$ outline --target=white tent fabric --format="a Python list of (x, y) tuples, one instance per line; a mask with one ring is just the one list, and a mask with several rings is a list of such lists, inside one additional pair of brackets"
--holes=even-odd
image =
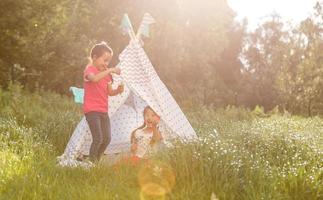
[[(148, 105), (154, 109), (161, 118), (159, 125), (160, 130), (166, 143), (173, 138), (186, 139), (192, 139), (197, 137), (195, 132), (178, 105), (166, 87), (158, 76), (151, 63), (148, 57), (141, 46), (138, 41), (131, 41), (130, 43), (119, 56), (119, 62), (118, 66), (121, 70), (121, 76), (113, 75), (113, 87), (117, 87), (122, 81), (125, 85), (125, 91), (120, 95), (109, 97), (109, 113), (111, 125), (111, 142), (105, 152), (105, 154), (110, 154), (124, 152), (130, 151), (130, 136), (132, 131), (143, 124), (143, 109)], [(73, 166), (77, 165), (76, 159), (81, 155), (88, 155), (92, 141), (92, 137), (85, 117), (83, 117), (73, 133), (67, 145), (63, 155), (59, 157), (59, 164), (63, 166)]]

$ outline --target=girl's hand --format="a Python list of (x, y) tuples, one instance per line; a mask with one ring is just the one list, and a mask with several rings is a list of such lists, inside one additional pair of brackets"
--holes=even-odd
[(157, 126), (160, 121), (160, 117), (158, 116), (154, 116), (153, 123), (153, 124), (156, 128)]
[(157, 121), (153, 122), (153, 123), (152, 127), (154, 131), (158, 131), (158, 126), (159, 120), (158, 122)]
[(114, 73), (116, 74), (119, 75), (121, 74), (121, 69), (117, 67), (112, 68), (110, 69), (111, 71), (109, 72)]
[(124, 85), (122, 84), (120, 84), (117, 89), (119, 94), (121, 94), (124, 90)]
[(157, 142), (161, 141), (163, 137), (162, 136), (157, 126), (157, 124), (153, 126), (153, 133), (154, 135), (152, 140), (151, 143), (153, 145)]

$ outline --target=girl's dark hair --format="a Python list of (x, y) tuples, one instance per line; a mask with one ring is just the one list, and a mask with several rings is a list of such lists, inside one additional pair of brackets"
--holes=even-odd
[(91, 50), (90, 55), (92, 60), (93, 59), (95, 55), (97, 58), (102, 56), (105, 52), (110, 52), (108, 53), (113, 54), (113, 50), (108, 46), (106, 42), (103, 41), (99, 43), (94, 45)]

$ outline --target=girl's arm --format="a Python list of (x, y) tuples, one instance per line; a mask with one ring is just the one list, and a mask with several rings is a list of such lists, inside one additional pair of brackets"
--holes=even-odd
[(133, 131), (131, 135), (131, 153), (134, 154), (135, 154), (135, 153), (137, 149), (137, 141), (135, 137), (135, 131)]
[(100, 81), (102, 79), (108, 75), (112, 73), (119, 74), (120, 74), (120, 69), (115, 67), (116, 68), (107, 68), (107, 69), (96, 74), (88, 74), (86, 77), (89, 81), (96, 82)]
[(161, 141), (163, 138), (160, 131), (157, 129), (156, 132), (156, 139), (157, 141)]
[(115, 89), (113, 89), (111, 84), (108, 84), (107, 90), (107, 94), (110, 96), (115, 96), (122, 93), (124, 90), (124, 89), (123, 85), (119, 85), (117, 89), (113, 90)]
[(157, 126), (154, 126), (153, 129), (153, 138), (151, 142), (151, 145), (155, 144), (163, 140), (162, 134), (161, 133), (158, 129)]

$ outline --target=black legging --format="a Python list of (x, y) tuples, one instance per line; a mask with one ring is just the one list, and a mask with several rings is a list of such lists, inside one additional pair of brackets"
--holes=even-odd
[(92, 143), (90, 149), (90, 159), (93, 161), (98, 161), (103, 154), (105, 150), (109, 144), (111, 140), (111, 132), (110, 121), (109, 117), (107, 113), (95, 112), (90, 112), (85, 114), (86, 119), (89, 125), (90, 130), (92, 135)]

